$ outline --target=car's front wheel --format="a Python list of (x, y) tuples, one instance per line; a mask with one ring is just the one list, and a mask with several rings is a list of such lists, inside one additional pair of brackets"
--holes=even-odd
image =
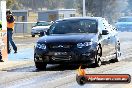
[(101, 57), (102, 51), (100, 47), (98, 47), (97, 50), (97, 52), (95, 56), (95, 63), (93, 65), (96, 67), (100, 67), (102, 63), (101, 61)]
[(43, 62), (35, 62), (35, 65), (38, 70), (46, 70), (46, 68), (47, 64)]
[(35, 35), (32, 35), (32, 37), (35, 37)]
[(40, 37), (44, 36), (44, 32), (40, 32), (39, 37)]

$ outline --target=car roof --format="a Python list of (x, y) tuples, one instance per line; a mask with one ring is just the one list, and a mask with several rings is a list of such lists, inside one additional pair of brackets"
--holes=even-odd
[(89, 19), (94, 20), (105, 19), (101, 17), (69, 17), (71, 18), (66, 18), (58, 20), (55, 21), (61, 21), (70, 20), (74, 20), (85, 19)]
[(37, 21), (38, 22), (36, 23), (41, 22), (51, 23), (53, 21)]
[(48, 22), (46, 21), (36, 21), (39, 22)]

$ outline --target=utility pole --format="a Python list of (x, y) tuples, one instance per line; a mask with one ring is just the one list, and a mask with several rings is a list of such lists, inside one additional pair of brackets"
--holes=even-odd
[(86, 15), (85, 3), (85, 0), (83, 0), (83, 17), (87, 16)]
[(2, 30), (6, 30), (7, 29), (7, 25), (5, 24), (7, 24), (6, 19), (6, 1), (2, 0), (4, 1), (0, 1), (1, 6), (0, 4), (1, 7), (0, 8), (2, 17), (1, 15), (1, 17), (2, 21), (1, 19), (2, 23)]

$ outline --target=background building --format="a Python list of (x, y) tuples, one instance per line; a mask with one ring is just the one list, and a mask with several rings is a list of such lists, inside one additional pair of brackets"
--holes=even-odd
[(29, 34), (31, 33), (31, 29), (37, 21), (54, 21), (60, 19), (68, 18), (71, 17), (75, 17), (77, 13), (76, 14), (76, 9), (62, 9), (60, 10), (51, 10), (41, 11), (35, 12), (28, 10), (12, 10), (13, 14), (15, 17), (15, 24), (14, 33), (18, 33)]
[(75, 17), (76, 15), (76, 9), (63, 9), (59, 10), (54, 10), (40, 11), (38, 13), (38, 21), (54, 21), (60, 19), (68, 18), (71, 17)]

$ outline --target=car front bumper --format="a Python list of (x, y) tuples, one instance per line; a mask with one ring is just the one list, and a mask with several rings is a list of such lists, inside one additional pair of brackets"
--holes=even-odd
[(43, 32), (46, 32), (48, 30), (32, 30), (31, 33), (31, 35), (35, 35), (39, 34)]
[(44, 31), (33, 31), (32, 30), (31, 35), (36, 35), (41, 33), (42, 32)]
[(67, 63), (65, 62), (70, 63), (88, 63), (89, 62), (90, 63), (94, 61), (96, 53), (96, 49), (92, 50), (87, 50), (89, 51), (85, 50), (84, 49), (84, 53), (83, 51), (78, 51), (80, 50), (76, 51), (78, 50), (75, 51), (61, 52), (56, 51), (58, 52), (50, 52), (46, 51), (48, 52), (44, 51), (35, 49), (34, 58), (35, 61), (40, 61), (44, 62), (48, 64), (56, 64)]

